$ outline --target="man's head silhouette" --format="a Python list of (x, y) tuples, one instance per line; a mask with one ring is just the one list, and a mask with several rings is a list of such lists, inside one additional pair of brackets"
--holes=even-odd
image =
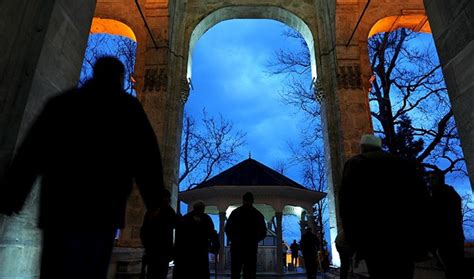
[(198, 201), (193, 204), (193, 210), (200, 213), (204, 213), (205, 211), (205, 205), (202, 201)]
[(101, 85), (105, 85), (115, 89), (123, 88), (123, 84), (125, 71), (125, 68), (122, 62), (118, 59), (114, 57), (109, 56), (105, 56), (97, 59), (96, 63), (94, 64), (93, 71), (93, 78), (96, 83)]
[(252, 193), (250, 192), (248, 192), (243, 195), (243, 204), (246, 205), (252, 205), (254, 202), (254, 197)]

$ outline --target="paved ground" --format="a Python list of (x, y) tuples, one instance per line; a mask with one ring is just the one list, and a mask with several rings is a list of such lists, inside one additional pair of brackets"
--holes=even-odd
[[(284, 278), (293, 279), (306, 279), (306, 276), (303, 274), (299, 274), (301, 275), (290, 275), (283, 277), (265, 276), (257, 276), (257, 278), (262, 279), (280, 279)], [(323, 275), (319, 275), (318, 274), (317, 279), (320, 279), (335, 278), (337, 277), (327, 277)], [(227, 276), (218, 276), (217, 279), (228, 279), (231, 277)], [(211, 279), (213, 279), (216, 277), (211, 276)]]
[[(303, 269), (300, 270), (299, 267), (297, 272), (291, 272), (285, 273), (285, 277), (279, 277), (273, 276), (269, 274), (267, 275), (263, 274), (257, 275), (257, 278), (262, 279), (287, 279), (285, 278), (292, 279), (305, 279), (307, 278), (305, 273)], [(318, 273), (317, 279), (332, 279), (339, 278), (334, 275), (329, 273), (324, 274), (322, 273)], [(229, 275), (223, 276), (218, 276), (217, 279), (229, 279), (230, 277), (230, 273)], [(215, 279), (216, 277), (212, 273), (210, 279)]]

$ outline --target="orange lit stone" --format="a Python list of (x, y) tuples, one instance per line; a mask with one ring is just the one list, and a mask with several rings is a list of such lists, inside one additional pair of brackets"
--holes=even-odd
[(426, 15), (422, 14), (407, 14), (409, 15), (393, 16), (387, 17), (380, 20), (373, 26), (369, 33), (369, 38), (378, 33), (385, 32), (390, 32), (396, 30), (400, 28), (407, 28), (412, 30), (416, 32), (431, 33), (431, 29)]
[(136, 37), (134, 33), (130, 27), (123, 23), (119, 21), (111, 19), (106, 19), (95, 17), (94, 16), (90, 32), (91, 34), (106, 33), (104, 34), (118, 35), (127, 37), (136, 42)]

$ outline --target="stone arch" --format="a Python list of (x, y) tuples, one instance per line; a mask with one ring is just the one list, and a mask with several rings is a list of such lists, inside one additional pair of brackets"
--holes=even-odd
[(291, 27), (300, 33), (304, 38), (309, 49), (311, 62), (311, 71), (313, 79), (317, 77), (315, 51), (314, 44), (315, 42), (311, 30), (303, 20), (294, 13), (284, 8), (273, 6), (227, 6), (213, 11), (195, 25), (189, 39), (189, 44), (187, 66), (187, 72), (186, 77), (191, 78), (192, 62), (192, 52), (196, 43), (204, 33), (217, 24), (223, 21), (233, 19), (273, 19), (281, 22)]
[[(127, 54), (121, 53), (116, 53), (116, 56), (120, 59), (124, 59), (125, 66), (127, 70), (126, 73), (127, 81), (130, 81), (130, 88), (126, 90), (132, 90), (133, 86), (131, 82), (136, 83), (135, 77), (136, 63), (138, 51), (138, 44), (137, 37), (135, 33), (131, 27), (127, 24), (119, 20), (111, 18), (93, 17), (89, 33), (89, 39), (91, 35), (107, 35), (107, 37), (113, 41), (112, 37), (119, 37), (124, 38), (128, 41), (129, 40), (134, 43), (134, 49), (123, 50)], [(86, 53), (89, 48), (89, 46), (86, 47)], [(109, 53), (109, 55), (113, 55), (113, 53)], [(132, 65), (134, 67), (130, 69)]]
[(368, 38), (369, 38), (378, 33), (387, 32), (391, 32), (401, 28), (406, 28), (418, 32), (427, 33), (431, 33), (431, 28), (426, 15), (424, 14), (411, 14), (407, 15), (389, 16), (377, 21), (372, 27), (369, 31)]
[[(143, 21), (135, 15), (135, 12), (131, 13), (130, 10), (126, 10), (121, 6), (117, 4), (112, 5), (108, 5), (104, 2), (98, 1), (92, 22), (90, 34), (99, 33), (105, 33), (119, 35), (125, 35), (133, 40), (137, 43), (136, 54), (136, 58), (134, 70), (134, 75), (133, 75), (137, 85), (135, 89), (136, 90), (137, 98), (142, 99), (142, 89), (145, 73), (146, 55), (147, 49), (146, 45), (148, 36), (145, 28), (142, 23)], [(108, 26), (98, 27), (94, 32), (94, 23), (98, 23), (104, 25), (104, 22), (114, 25), (121, 26), (125, 29), (130, 29), (129, 31), (121, 32), (116, 31), (113, 26)], [(132, 32), (135, 39), (130, 38), (133, 37), (126, 34)], [(98, 18), (100, 21), (96, 22)]]
[(104, 33), (113, 35), (117, 35), (121, 36), (126, 37), (136, 42), (137, 42), (136, 36), (132, 29), (126, 24), (121, 21), (113, 19), (97, 17), (94, 17), (92, 21), (90, 32), (91, 34)]
[[(275, 19), (301, 30), (303, 25), (308, 28), (301, 33), (310, 34), (315, 38), (308, 46), (316, 50), (312, 52), (318, 54), (320, 45), (316, 36), (319, 24), (317, 14), (320, 13), (316, 5), (306, 1), (289, 0), (282, 3), (276, 4), (274, 0), (264, 0), (260, 1), (250, 0), (215, 1), (203, 5), (201, 1), (191, 0), (185, 4), (176, 3), (170, 7), (170, 14), (168, 64), (168, 77), (166, 101), (163, 107), (163, 143), (164, 147), (162, 154), (164, 162), (164, 169), (165, 181), (177, 192), (178, 185), (176, 175), (179, 164), (179, 145), (182, 127), (182, 120), (184, 105), (190, 90), (188, 82), (188, 73), (191, 73), (191, 61), (190, 52), (195, 43), (204, 32), (216, 24), (224, 20), (235, 19)], [(316, 70), (316, 62), (319, 70), (320, 59), (314, 58), (314, 74)], [(296, 18), (300, 22), (297, 24)], [(319, 76), (324, 73), (320, 72)]]
[[(395, 10), (393, 6), (384, 7), (378, 7), (374, 10), (380, 11), (379, 16), (375, 17), (369, 17), (365, 22), (359, 31), (360, 53), (361, 68), (363, 76), (363, 81), (368, 89), (370, 87), (369, 80), (372, 75), (372, 68), (369, 61), (369, 55), (367, 46), (368, 42), (368, 39), (378, 33), (394, 31), (401, 28), (406, 28), (416, 32), (431, 33), (431, 28), (423, 6), (412, 9), (403, 9)], [(381, 11), (385, 8), (384, 12)]]
[[(204, 6), (200, 1), (190, 0), (184, 5), (176, 4), (172, 8), (176, 13), (171, 13), (170, 42), (169, 65), (174, 65), (167, 70), (169, 78), (166, 105), (164, 134), (165, 148), (163, 155), (165, 166), (165, 179), (174, 189), (178, 188), (176, 178), (177, 168), (179, 164), (179, 146), (182, 124), (182, 113), (190, 88), (188, 83), (192, 65), (192, 51), (195, 44), (206, 31), (221, 21), (233, 19), (271, 19), (279, 21), (299, 31), (305, 38), (311, 55), (312, 69), (312, 77), (321, 79), (322, 83), (321, 87), (326, 89), (324, 116), (322, 120), (327, 123), (324, 140), (329, 144), (326, 150), (328, 161), (329, 175), (339, 176), (337, 169), (340, 162), (340, 155), (335, 143), (331, 145), (331, 140), (338, 132), (336, 101), (337, 97), (333, 90), (335, 83), (335, 77), (331, 71), (334, 48), (329, 42), (331, 34), (328, 18), (329, 8), (321, 3), (315, 4), (310, 1), (290, 0), (276, 3), (272, 0), (240, 0), (207, 2)], [(330, 213), (335, 217), (333, 208)]]

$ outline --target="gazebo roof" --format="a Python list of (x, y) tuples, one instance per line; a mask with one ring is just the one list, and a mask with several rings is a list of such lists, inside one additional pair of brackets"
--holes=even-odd
[[(274, 214), (273, 211), (290, 213), (292, 207), (299, 206), (311, 212), (314, 203), (324, 198), (326, 193), (315, 191), (309, 189), (255, 160), (249, 158), (237, 164), (193, 188), (179, 193), (179, 199), (189, 204), (199, 200), (203, 201), (206, 205), (207, 212), (213, 214), (224, 211), (231, 206), (241, 204), (242, 199), (242, 195), (249, 191), (253, 192), (255, 199), (255, 206), (263, 213)], [(210, 209), (215, 205), (216, 209)]]
[(208, 180), (196, 186), (193, 190), (217, 186), (257, 186), (261, 187), (270, 186), (282, 186), (293, 187), (306, 190), (307, 188), (259, 162), (251, 158), (249, 158), (233, 166)]

